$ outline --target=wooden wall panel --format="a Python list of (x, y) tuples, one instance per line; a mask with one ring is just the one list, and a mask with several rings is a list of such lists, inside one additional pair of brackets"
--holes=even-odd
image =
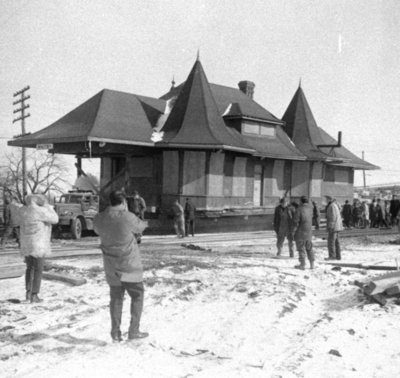
[(313, 198), (319, 198), (321, 197), (322, 189), (322, 167), (323, 167), (322, 163), (314, 162), (312, 165), (312, 176), (310, 186), (310, 197)]
[(112, 162), (111, 158), (106, 157), (102, 157), (104, 158), (101, 158), (101, 177), (100, 179), (101, 187), (111, 180), (112, 168)]
[(220, 153), (211, 153), (209, 166), (208, 181), (208, 196), (223, 196), (224, 176), (224, 154)]
[(205, 170), (206, 166), (206, 153), (201, 151), (185, 151), (184, 154), (183, 177), (183, 195), (206, 195), (206, 190), (205, 186), (206, 182), (206, 174)]
[(225, 154), (224, 164), (223, 177), (223, 195), (226, 197), (231, 197), (232, 195), (233, 178), (234, 164), (234, 155), (230, 154)]
[(253, 197), (254, 187), (254, 182), (255, 172), (257, 168), (257, 173), (262, 174), (262, 168), (260, 162), (256, 163), (253, 159), (249, 158), (247, 159), (246, 168), (246, 191), (245, 193), (246, 197), (251, 198)]
[(292, 161), (292, 178), (291, 197), (309, 196), (309, 190), (310, 168), (310, 162), (306, 162)]
[(148, 156), (144, 157), (129, 157), (128, 160), (128, 170), (129, 176), (130, 178), (139, 177), (145, 177), (149, 178), (153, 177), (153, 157), (151, 156)]
[(285, 194), (284, 177), (284, 164), (285, 164), (284, 160), (275, 160), (274, 162), (272, 184), (272, 196), (275, 197), (281, 197)]
[(179, 156), (178, 151), (163, 151), (163, 194), (178, 194), (179, 190)]
[(274, 164), (274, 160), (270, 159), (265, 159), (264, 161), (263, 159), (264, 175), (264, 199), (274, 196), (273, 195), (274, 179), (273, 174)]
[(324, 196), (328, 195), (336, 198), (339, 203), (343, 204), (346, 199), (351, 201), (353, 197), (353, 169), (345, 167), (338, 167), (330, 165), (331, 166), (327, 165), (323, 168), (325, 169), (325, 174), (324, 179), (322, 183), (322, 191), (321, 195), (323, 204), (325, 200)]
[(240, 157), (236, 157), (234, 163), (233, 175), (232, 196), (237, 197), (245, 197), (246, 195), (246, 168), (247, 158)]

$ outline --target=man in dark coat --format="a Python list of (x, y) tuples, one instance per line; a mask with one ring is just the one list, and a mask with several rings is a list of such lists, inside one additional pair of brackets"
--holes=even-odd
[(369, 207), (370, 226), (371, 228), (375, 228), (379, 226), (378, 223), (378, 218), (376, 202), (375, 198), (374, 198), (371, 203)]
[(190, 232), (194, 238), (195, 217), (195, 215), (196, 207), (194, 206), (189, 198), (186, 198), (186, 201), (184, 210), (185, 222), (185, 226), (186, 236), (190, 235), (189, 234), (189, 230), (190, 228)]
[(306, 254), (310, 264), (310, 268), (314, 270), (314, 259), (315, 261), (312, 245), (312, 227), (313, 209), (307, 197), (303, 196), (301, 198), (301, 203), (295, 213), (293, 222), (294, 226), (294, 238), (296, 242), (296, 247), (299, 253), (299, 260), (300, 264), (295, 266), (296, 270), (297, 269), (305, 270), (305, 264)]
[(400, 201), (395, 194), (394, 196), (393, 194), (392, 199), (390, 202), (390, 211), (391, 223), (392, 225), (396, 225), (398, 222), (397, 215), (399, 214), (400, 206)]
[(314, 225), (316, 230), (319, 230), (320, 222), (320, 211), (319, 211), (317, 203), (314, 201), (312, 201), (313, 211), (313, 225)]
[(283, 244), (286, 237), (288, 240), (290, 257), (294, 257), (293, 244), (293, 225), (294, 209), (290, 204), (289, 206), (286, 198), (282, 198), (279, 205), (275, 208), (274, 217), (274, 229), (276, 233), (277, 237), (277, 256), (281, 255)]
[(351, 224), (351, 220), (353, 211), (352, 206), (349, 202), (350, 201), (346, 200), (342, 210), (342, 214), (344, 226), (347, 228), (350, 228)]

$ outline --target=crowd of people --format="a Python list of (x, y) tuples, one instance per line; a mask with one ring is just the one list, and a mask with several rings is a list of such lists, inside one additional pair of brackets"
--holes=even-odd
[[(145, 200), (135, 191), (133, 197), (127, 197), (124, 191), (117, 190), (110, 193), (108, 207), (94, 217), (94, 228), (100, 237), (106, 281), (110, 289), (111, 338), (114, 342), (122, 341), (121, 322), (123, 302), (126, 291), (131, 298), (130, 314), (131, 318), (128, 333), (128, 339), (137, 339), (147, 337), (149, 333), (140, 331), (140, 321), (143, 308), (144, 289), (143, 282), (143, 269), (138, 245), (143, 231), (147, 226), (144, 216), (146, 208)], [(58, 215), (45, 196), (38, 194), (27, 195), (23, 205), (18, 202), (16, 198), (7, 199), (4, 218), (6, 227), (0, 246), (4, 247), (9, 236), (15, 236), (26, 264), (25, 285), (27, 301), (33, 303), (40, 302), (39, 294), (45, 258), (51, 253), (51, 227), (58, 222)], [(326, 260), (341, 260), (341, 249), (339, 235), (344, 228), (357, 227), (389, 227), (399, 223), (400, 213), (400, 202), (394, 195), (391, 201), (374, 200), (369, 204), (355, 200), (352, 205), (347, 200), (342, 207), (333, 197), (326, 196), (327, 205), (325, 209), (328, 235), (328, 255)], [(320, 212), (317, 204), (304, 195), (299, 202), (289, 202), (287, 198), (282, 198), (274, 213), (273, 225), (277, 238), (277, 256), (281, 257), (284, 240), (288, 239), (289, 255), (292, 259), (297, 249), (299, 264), (294, 268), (305, 270), (307, 259), (311, 269), (314, 269), (315, 256), (313, 251), (312, 236), (313, 227), (319, 230), (320, 222)], [(183, 208), (177, 199), (172, 206), (175, 230), (178, 237), (194, 236), (195, 217), (196, 209), (188, 197)]]
[(354, 199), (352, 205), (347, 199), (341, 209), (344, 227), (348, 229), (355, 228), (389, 228), (398, 225), (399, 221), (400, 201), (395, 194), (393, 195), (391, 200), (377, 199), (374, 198), (369, 204), (366, 200), (361, 201), (357, 199)]
[[(352, 205), (347, 199), (342, 207), (335, 198), (326, 195), (326, 200), (327, 204), (325, 208), (326, 220), (326, 226), (328, 234), (328, 256), (325, 260), (341, 260), (341, 250), (339, 234), (345, 228), (349, 229), (354, 227), (361, 228), (372, 227), (370, 228), (392, 227), (396, 225), (400, 228), (400, 202), (395, 194), (390, 201), (378, 199), (373, 199), (370, 205), (365, 201), (354, 200)], [(274, 213), (273, 225), (277, 239), (277, 257), (281, 257), (284, 240), (288, 239), (289, 257), (294, 257), (294, 243), (299, 254), (299, 258), (300, 264), (296, 268), (305, 269), (305, 259), (306, 253), (312, 270), (314, 267), (314, 255), (312, 252), (312, 244), (311, 240), (312, 226), (316, 229), (320, 229), (320, 212), (316, 203), (312, 200), (312, 205), (308, 204), (308, 198), (303, 196), (300, 200), (300, 205), (295, 201), (290, 203), (287, 198), (282, 198)]]

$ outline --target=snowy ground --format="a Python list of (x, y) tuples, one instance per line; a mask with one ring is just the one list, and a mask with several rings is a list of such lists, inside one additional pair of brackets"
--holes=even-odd
[[(24, 295), (23, 278), (0, 281), (0, 377), (7, 377), (241, 377), (398, 377), (400, 370), (400, 307), (392, 301), (385, 307), (367, 303), (354, 284), (354, 280), (367, 281), (380, 272), (351, 269), (334, 270), (320, 262), (315, 270), (298, 271), (294, 269), (295, 259), (273, 259), (274, 249), (271, 245), (258, 245), (256, 241), (250, 245), (228, 244), (209, 251), (185, 249), (163, 252), (144, 250), (146, 287), (145, 308), (142, 320), (142, 330), (150, 332), (149, 339), (112, 344), (109, 336), (108, 287), (104, 280), (99, 256), (62, 259), (52, 262), (71, 267), (68, 273), (87, 278), (87, 284), (75, 287), (52, 281), (42, 281), (43, 303), (33, 305), (26, 303), (11, 303), (9, 299), (22, 299)], [(388, 238), (346, 240), (343, 256), (346, 261), (396, 265), (394, 260), (400, 256), (399, 245), (387, 244)], [(128, 330), (128, 299), (124, 308), (123, 331)], [(327, 255), (326, 247), (316, 247), (319, 262)]]

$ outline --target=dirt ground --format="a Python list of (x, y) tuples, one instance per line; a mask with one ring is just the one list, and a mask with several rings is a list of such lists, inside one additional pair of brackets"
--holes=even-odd
[[(394, 298), (384, 307), (369, 303), (354, 284), (355, 280), (365, 282), (382, 273), (357, 269), (334, 270), (322, 262), (327, 253), (324, 241), (317, 241), (315, 249), (318, 263), (315, 270), (298, 271), (292, 267), (298, 262), (290, 258), (275, 259), (274, 241), (260, 243), (256, 237), (252, 240), (220, 243), (197, 243), (192, 246), (157, 249), (143, 244), (142, 255), (145, 268), (145, 307), (142, 319), (142, 329), (150, 333), (150, 337), (144, 340), (112, 344), (109, 336), (108, 287), (105, 281), (100, 256), (75, 257), (52, 260), (53, 270), (85, 278), (88, 282), (81, 286), (72, 286), (56, 281), (42, 281), (42, 303), (32, 305), (23, 301), (24, 291), (23, 277), (0, 281), (0, 377), (7, 377), (161, 377), (398, 377), (400, 370), (400, 330), (398, 323), (400, 308)], [(394, 265), (400, 254), (399, 245), (390, 243), (394, 236), (343, 240), (343, 257), (346, 261)], [(129, 316), (127, 298), (124, 309), (123, 330), (126, 338)]]

